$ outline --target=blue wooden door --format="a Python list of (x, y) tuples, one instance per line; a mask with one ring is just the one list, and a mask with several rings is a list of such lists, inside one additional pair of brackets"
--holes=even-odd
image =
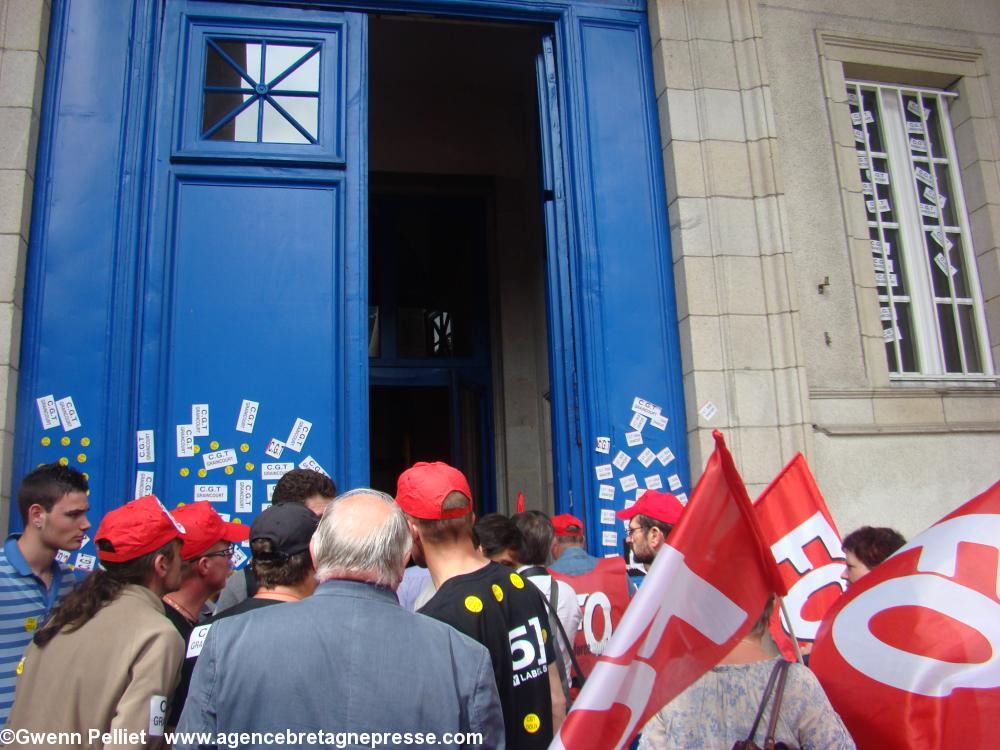
[[(361, 387), (366, 350), (351, 350), (366, 322), (347, 300), (360, 300), (364, 197), (359, 190), (364, 169), (363, 15), (187, 2), (168, 3), (156, 105), (156, 162), (152, 176), (151, 227), (143, 285), (143, 315), (138, 377), (137, 484), (153, 473), (152, 488), (170, 502), (210, 499), (223, 511), (248, 520), (268, 502), (276, 479), (292, 467), (316, 468), (329, 474), (342, 486), (353, 483), (351, 445), (362, 446), (367, 412), (367, 391)], [(150, 457), (141, 455), (142, 437), (151, 432), (157, 450)]]

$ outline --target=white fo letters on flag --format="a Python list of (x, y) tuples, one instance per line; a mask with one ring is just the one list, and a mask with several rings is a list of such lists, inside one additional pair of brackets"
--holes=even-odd
[[(905, 691), (933, 697), (947, 697), (955, 688), (994, 689), (1000, 687), (1000, 604), (949, 577), (955, 576), (959, 543), (968, 542), (1000, 549), (1000, 516), (989, 514), (973, 514), (953, 518), (935, 525), (895, 554), (917, 548), (921, 550), (917, 565), (919, 573), (888, 579), (859, 595), (838, 614), (832, 626), (832, 636), (840, 655), (855, 668), (874, 680)], [(979, 632), (990, 643), (992, 655), (986, 662), (974, 664), (948, 662), (899, 649), (880, 640), (868, 627), (873, 616), (892, 607), (921, 607), (942, 613)]]

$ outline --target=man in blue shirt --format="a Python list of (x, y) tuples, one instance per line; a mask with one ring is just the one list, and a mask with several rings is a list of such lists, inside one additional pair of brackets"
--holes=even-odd
[(87, 480), (78, 470), (53, 463), (38, 467), (22, 480), (17, 493), (17, 501), (24, 528), (22, 534), (12, 534), (6, 540), (0, 553), (0, 726), (5, 722), (14, 699), (16, 670), (23, 654), (34, 633), (44, 622), (52, 609), (75, 584), (72, 571), (55, 560), (58, 550), (77, 550), (82, 544), (90, 525), (86, 515), (89, 509)]

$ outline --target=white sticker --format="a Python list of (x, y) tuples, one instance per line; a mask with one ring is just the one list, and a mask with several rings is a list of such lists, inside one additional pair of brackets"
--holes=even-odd
[(195, 437), (209, 435), (209, 408), (208, 404), (194, 404), (192, 407), (192, 423)]
[(894, 273), (889, 273), (888, 277), (890, 286), (894, 288), (898, 286), (898, 276)]
[(867, 153), (858, 151), (857, 156), (858, 164), (860, 168), (865, 169), (869, 168), (869, 161)]
[(194, 430), (193, 425), (176, 425), (176, 453), (177, 457), (190, 457), (194, 456)]
[(649, 418), (639, 413), (635, 413), (629, 423), (633, 430), (641, 432), (647, 423)]
[[(642, 492), (637, 492), (637, 499), (626, 499), (624, 502), (624, 509), (628, 509), (635, 505), (636, 502), (639, 496), (640, 498), (642, 493), (643, 495), (645, 491), (640, 491)], [(626, 521), (626, 526), (628, 525)]]
[(642, 433), (636, 431), (632, 431), (625, 434), (626, 442), (629, 447), (632, 447), (643, 443)]
[(923, 139), (919, 138), (914, 138), (910, 137), (909, 140), (909, 146), (911, 150), (916, 151), (927, 152), (927, 144)]
[(210, 470), (238, 464), (238, 460), (235, 449), (224, 449), (203, 454), (204, 469)]
[(209, 624), (196, 626), (192, 631), (188, 643), (185, 658), (191, 658), (199, 656), (204, 646), (207, 635), (213, 625)]
[(863, 131), (855, 128), (853, 130), (854, 141), (861, 143), (865, 143), (865, 135)]
[(861, 124), (861, 113), (859, 112), (852, 111), (850, 114), (851, 119), (853, 124), (857, 125)]
[(914, 167), (914, 172), (917, 179), (929, 187), (933, 187), (933, 177), (929, 171), (918, 166)]
[(289, 462), (282, 462), (278, 463), (261, 463), (261, 479), (265, 481), (270, 480), (278, 480), (288, 472), (295, 468), (293, 463)]
[(706, 401), (700, 408), (698, 414), (706, 421), (710, 421), (715, 417), (718, 412), (718, 409), (712, 401)]
[(902, 340), (902, 337), (897, 328), (889, 328), (887, 329), (883, 329), (883, 338), (884, 342), (888, 343), (899, 340)]
[(924, 127), (921, 122), (907, 121), (906, 126), (907, 132), (913, 134), (922, 135), (924, 131)]
[(55, 402), (61, 424), (65, 432), (81, 427), (81, 422), (72, 398), (68, 396)]
[(886, 185), (890, 184), (890, 179), (888, 173), (875, 170), (871, 170), (871, 174), (873, 181), (878, 184)]
[(235, 488), (235, 504), (234, 509), (236, 513), (252, 513), (253, 509), (253, 480), (237, 480)]
[(233, 568), (239, 568), (249, 558), (240, 547), (236, 547), (231, 558)]
[(77, 555), (74, 567), (77, 569), (90, 571), (94, 570), (96, 563), (96, 557), (89, 554), (81, 553)]
[(872, 239), (874, 240), (870, 240), (870, 248), (872, 253), (880, 255), (881, 253), (882, 243), (878, 240)]
[(890, 307), (880, 307), (880, 321), (892, 321), (892, 312)]
[(874, 194), (874, 189), (871, 182), (862, 182), (862, 192), (864, 195), (873, 196)]
[(930, 234), (936, 243), (941, 247), (947, 251), (949, 251), (954, 247), (954, 243), (949, 239), (941, 227), (936, 227), (930, 231)]
[(873, 267), (878, 271), (885, 271), (885, 262), (883, 258), (879, 257), (873, 257)]
[(602, 465), (595, 466), (595, 471), (597, 480), (604, 480), (611, 479), (613, 475), (613, 470), (611, 464), (604, 464)]
[(610, 437), (597, 437), (596, 439), (595, 452), (603, 454), (610, 454), (611, 441)]
[(615, 496), (615, 488), (613, 485), (601, 484), (599, 487), (599, 498), (603, 500), (614, 500)]
[(56, 426), (60, 425), (60, 419), (53, 394), (35, 399), (41, 420), (43, 431)]
[(153, 695), (150, 699), (148, 734), (150, 736), (164, 736), (165, 724), (168, 702), (166, 697), (158, 695)]
[(942, 272), (948, 274), (953, 277), (958, 273), (958, 269), (950, 265), (942, 252), (940, 252), (934, 256), (934, 262)]
[(236, 430), (245, 433), (253, 433), (255, 420), (259, 409), (259, 402), (243, 399), (236, 426)]
[(637, 458), (644, 468), (648, 468), (657, 455), (647, 447), (641, 452)]
[(939, 214), (938, 206), (921, 203), (919, 205), (919, 210), (922, 216), (933, 218), (938, 218)]
[(215, 503), (223, 502), (228, 502), (228, 486), (217, 484), (196, 484), (194, 487), (194, 502), (205, 501)]
[(281, 457), (284, 447), (285, 447), (283, 442), (274, 438), (269, 441), (267, 448), (265, 450), (266, 455), (277, 459)]
[(600, 515), (600, 522), (605, 525), (614, 525), (616, 520), (615, 517), (615, 510), (608, 508), (602, 508)]
[(665, 447), (660, 451), (658, 452), (656, 456), (660, 463), (664, 466), (673, 461), (675, 457), (669, 447)]
[(152, 471), (138, 470), (136, 474), (134, 489), (134, 498), (142, 498), (153, 494), (154, 473)]
[(328, 472), (311, 456), (307, 456), (299, 463), (298, 468), (312, 470), (329, 477)]
[(910, 100), (907, 104), (907, 110), (913, 114), (925, 120), (931, 115), (931, 110), (926, 108), (921, 108), (915, 100)]
[(631, 457), (623, 451), (619, 451), (613, 461), (614, 466), (618, 468), (622, 472), (631, 461)]
[(266, 509), (265, 505), (269, 507), (271, 505), (273, 493), (276, 486), (275, 484), (266, 484), (266, 503), (262, 505), (262, 510)]
[(662, 431), (665, 429), (670, 419), (664, 415), (660, 414), (650, 419), (650, 424), (655, 428)]
[(623, 491), (627, 492), (634, 490), (638, 487), (638, 483), (634, 473), (621, 477), (619, 481)]
[(218, 514), (221, 519), (226, 522), (230, 522), (232, 516), (228, 513), (220, 513)]
[(312, 423), (300, 418), (297, 418), (289, 434), (288, 438), (285, 442), (286, 447), (296, 452), (300, 452), (308, 436), (312, 426)]
[(641, 414), (649, 418), (655, 416), (661, 412), (661, 408), (653, 403), (635, 396), (632, 406), (632, 411), (636, 413)]
[(645, 487), (650, 490), (656, 490), (662, 488), (663, 484), (659, 474), (654, 474), (644, 478)]
[(152, 430), (141, 430), (136, 432), (137, 454), (137, 462), (141, 464), (155, 463), (155, 457), (154, 436)]
[(618, 534), (614, 531), (604, 530), (602, 533), (602, 544), (606, 547), (618, 547)]
[(678, 475), (675, 474), (668, 477), (668, 485), (671, 491), (675, 491), (679, 489), (682, 484), (680, 479)]
[(891, 211), (890, 203), (888, 199), (880, 199), (878, 200), (865, 200), (866, 206), (869, 212), (873, 213), (877, 210), (879, 214)]
[(64, 550), (60, 550), (56, 552), (55, 560), (62, 564), (67, 565), (71, 557), (71, 552)]
[[(648, 490), (645, 488), (641, 487), (636, 489), (635, 499), (636, 500), (632, 502), (638, 501)], [(626, 522), (625, 526), (627, 527), (628, 525)], [(626, 508), (628, 505), (626, 502)]]
[(686, 493), (679, 493), (675, 495), (675, 496), (680, 503), (685, 506), (688, 502), (688, 498)]
[(937, 193), (929, 187), (924, 187), (923, 196), (932, 203), (938, 206), (939, 208), (944, 209), (948, 201), (947, 197)]
[(859, 106), (859, 98), (857, 94), (850, 91), (847, 95), (847, 99), (850, 104), (854, 106)]

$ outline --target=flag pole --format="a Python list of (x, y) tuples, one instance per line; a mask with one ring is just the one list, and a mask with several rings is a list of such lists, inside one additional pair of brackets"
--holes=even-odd
[(793, 629), (790, 618), (786, 609), (783, 597), (776, 597), (778, 601), (782, 617), (787, 625), (791, 640), (799, 663), (804, 664), (804, 660), (799, 646), (798, 641)]

